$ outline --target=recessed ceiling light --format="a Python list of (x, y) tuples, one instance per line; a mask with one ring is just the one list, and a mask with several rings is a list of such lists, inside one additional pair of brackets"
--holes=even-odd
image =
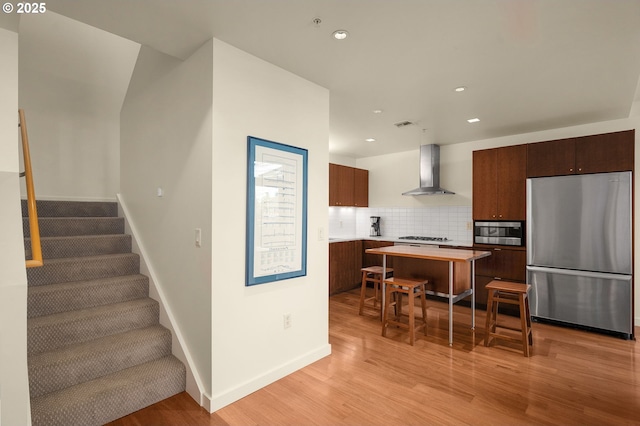
[(364, 140), (367, 142), (374, 142), (377, 140), (373, 138), (368, 138)]
[(375, 114), (379, 114), (383, 113), (383, 110), (379, 109), (376, 109), (372, 111)]
[(466, 87), (464, 86), (460, 86), (453, 89), (457, 92), (462, 92), (466, 90)]
[(480, 119), (478, 118), (472, 118), (467, 120), (469, 124), (470, 123), (475, 123), (480, 121)]
[(347, 38), (349, 34), (348, 33), (346, 30), (337, 30), (332, 33), (333, 37), (338, 40), (343, 40)]

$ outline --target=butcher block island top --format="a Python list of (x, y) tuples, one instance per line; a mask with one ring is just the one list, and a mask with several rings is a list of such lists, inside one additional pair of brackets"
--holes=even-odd
[(399, 245), (389, 246), (384, 247), (367, 249), (366, 253), (385, 255), (397, 256), (421, 259), (458, 262), (470, 262), (481, 258), (490, 256), (492, 252), (485, 251), (461, 249), (443, 248), (424, 246), (419, 247), (415, 246)]

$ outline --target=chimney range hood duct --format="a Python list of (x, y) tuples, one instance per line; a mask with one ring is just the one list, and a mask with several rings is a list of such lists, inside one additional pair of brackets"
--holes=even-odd
[(429, 195), (454, 194), (454, 192), (449, 191), (440, 187), (440, 163), (440, 147), (434, 144), (420, 145), (420, 187), (403, 193), (402, 195), (412, 196), (419, 195)]

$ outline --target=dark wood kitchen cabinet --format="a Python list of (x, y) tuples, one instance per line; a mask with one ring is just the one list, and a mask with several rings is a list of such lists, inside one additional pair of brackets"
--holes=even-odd
[(362, 263), (362, 241), (358, 240), (356, 241), (335, 242), (329, 244), (329, 295), (331, 295), (352, 289), (360, 285), (361, 278), (360, 271)]
[(368, 170), (361, 169), (329, 163), (329, 206), (354, 207), (368, 207)]
[(354, 168), (354, 207), (368, 207), (369, 183), (369, 170)]
[(526, 145), (511, 146), (475, 151), (473, 153), (473, 220), (526, 220), (526, 183), (527, 149)]
[[(363, 248), (362, 267), (377, 266), (382, 266), (383, 260), (382, 255), (370, 254), (366, 253), (366, 250), (372, 248), (377, 248), (389, 246), (393, 246), (394, 242), (389, 241), (363, 240)], [(387, 267), (393, 267), (393, 256), (387, 256)]]
[(633, 171), (635, 134), (635, 130), (616, 132), (528, 144), (527, 149), (527, 177), (541, 177), (580, 174), (627, 171)]
[[(487, 295), (486, 285), (493, 280), (502, 280), (525, 283), (526, 281), (526, 252), (524, 247), (514, 248), (495, 247), (479, 245), (473, 248), (477, 250), (490, 251), (492, 255), (477, 260), (475, 272), (476, 280), (476, 306), (486, 310)], [(517, 315), (518, 311), (516, 306), (507, 305), (501, 306), (500, 310), (509, 313)]]

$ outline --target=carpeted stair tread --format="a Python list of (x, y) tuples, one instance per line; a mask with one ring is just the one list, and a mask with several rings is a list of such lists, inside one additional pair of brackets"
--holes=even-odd
[(159, 306), (157, 301), (149, 298), (140, 299), (97, 307), (27, 319), (27, 333), (28, 355), (36, 354), (61, 348), (67, 345), (75, 344), (139, 328), (143, 328), (158, 323), (159, 317)]
[(31, 398), (54, 392), (122, 370), (140, 364), (164, 357), (171, 354), (171, 332), (159, 324), (141, 329), (137, 329), (105, 337), (47, 352), (31, 356), (28, 363), (30, 392)]
[[(42, 200), (37, 200), (36, 205), (36, 209), (39, 217), (67, 217), (71, 216), (80, 217), (107, 217), (112, 216), (114, 217), (118, 215), (118, 209), (117, 202), (81, 201), (64, 201)], [(22, 200), (22, 217), (28, 217), (28, 210), (26, 200)]]
[(89, 280), (114, 276), (130, 275), (139, 273), (139, 255), (132, 253), (124, 253), (120, 254), (114, 254), (68, 258), (52, 259), (44, 259), (44, 263), (42, 267), (28, 269), (27, 274), (28, 286), (35, 286), (66, 282)]
[[(118, 217), (39, 217), (38, 223), (41, 237), (67, 236), (86, 235), (115, 234), (120, 234), (124, 233), (124, 218)], [(28, 218), (23, 218), (23, 232), (25, 237), (30, 238), (30, 230)]]
[[(131, 236), (123, 234), (107, 234), (103, 235), (60, 236), (54, 237), (41, 237), (41, 245), (43, 258), (48, 259), (71, 257), (93, 256), (95, 255), (125, 253), (131, 252)], [(27, 259), (31, 259), (31, 238), (25, 239), (25, 254)]]
[(32, 426), (101, 425), (126, 415), (185, 390), (185, 366), (173, 356), (168, 356), (158, 360), (152, 361), (56, 392), (31, 399)]
[(27, 300), (28, 306), (28, 317), (30, 318), (111, 304), (148, 297), (149, 280), (147, 276), (139, 274), (134, 274), (83, 281), (60, 283), (29, 287)]

